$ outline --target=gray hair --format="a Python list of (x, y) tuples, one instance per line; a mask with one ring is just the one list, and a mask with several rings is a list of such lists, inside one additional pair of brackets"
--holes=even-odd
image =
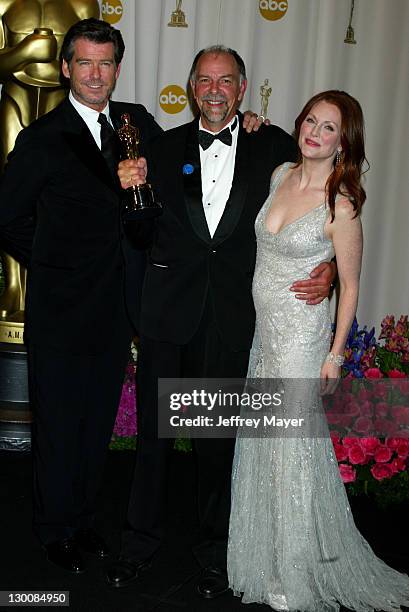
[(240, 86), (243, 81), (247, 79), (246, 75), (246, 71), (244, 62), (238, 53), (234, 50), (230, 48), (223, 45), (212, 45), (198, 52), (193, 61), (191, 69), (189, 75), (189, 80), (195, 83), (196, 79), (196, 70), (198, 61), (203, 55), (208, 54), (218, 54), (223, 53), (228, 54), (232, 56), (236, 62), (240, 75)]

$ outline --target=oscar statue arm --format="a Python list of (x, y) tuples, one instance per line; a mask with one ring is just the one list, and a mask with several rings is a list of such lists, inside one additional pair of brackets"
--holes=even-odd
[(15, 46), (11, 47), (6, 44), (4, 33), (4, 25), (2, 22), (0, 27), (3, 32), (4, 45), (0, 52), (0, 82), (5, 82), (16, 72), (23, 69), (27, 65), (35, 62), (46, 63), (55, 60), (57, 55), (57, 40), (50, 29), (47, 34), (43, 28), (41, 32), (35, 31), (29, 34)]

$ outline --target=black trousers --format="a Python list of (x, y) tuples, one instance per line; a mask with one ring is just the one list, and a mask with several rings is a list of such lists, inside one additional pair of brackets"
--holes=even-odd
[(33, 411), (33, 498), (34, 529), (43, 544), (71, 536), (77, 528), (92, 526), (96, 509), (96, 496), (101, 483), (105, 458), (119, 403), (132, 334), (131, 325), (123, 319), (117, 329), (118, 332), (111, 346), (99, 355), (70, 355), (37, 345), (28, 345), (30, 389), (30, 399)]
[[(160, 377), (178, 378), (183, 377), (199, 378), (204, 377), (246, 377), (249, 351), (233, 352), (224, 346), (214, 322), (211, 309), (207, 307), (198, 330), (187, 345), (177, 345), (156, 341), (142, 337), (138, 365), (138, 436), (136, 462), (128, 509), (128, 529), (123, 532), (121, 554), (134, 559), (145, 559), (154, 554), (160, 546), (163, 539), (166, 519), (166, 497), (168, 470), (173, 441), (157, 438), (157, 382)], [(201, 567), (214, 566), (224, 568), (226, 564), (227, 541), (230, 510), (230, 490), (232, 459), (234, 452), (234, 439), (198, 439), (193, 441), (197, 459), (198, 506), (200, 531), (198, 544), (193, 551)]]

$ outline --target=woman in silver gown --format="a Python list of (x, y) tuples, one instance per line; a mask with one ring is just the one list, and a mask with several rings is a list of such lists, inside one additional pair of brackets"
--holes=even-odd
[[(295, 134), (301, 152), (298, 164), (285, 163), (273, 173), (270, 193), (256, 220), (257, 258), (253, 286), (253, 294), (256, 311), (256, 328), (250, 359), (248, 378), (289, 380), (312, 379), (321, 380), (321, 390), (329, 393), (339, 375), (346, 339), (356, 311), (362, 251), (362, 232), (359, 214), (366, 195), (361, 184), (362, 165), (365, 160), (362, 111), (358, 102), (343, 91), (327, 91), (312, 97), (295, 122)], [(330, 612), (339, 610), (341, 605), (356, 611), (399, 610), (401, 605), (409, 605), (409, 578), (389, 567), (377, 557), (355, 526), (329, 436), (301, 436), (247, 438), (244, 431), (238, 431), (232, 481), (232, 503), (228, 552), (228, 573), (230, 589), (246, 603), (267, 603), (272, 609), (308, 612)], [(312, 308), (289, 292), (292, 281), (305, 275), (320, 262), (330, 260), (336, 254), (340, 288), (336, 332), (331, 345), (331, 326), (328, 300)], [(292, 401), (297, 402), (297, 416), (309, 416), (321, 403), (319, 392), (311, 394), (312, 382), (301, 399), (290, 385)], [(278, 417), (293, 409), (285, 398), (283, 405), (275, 410)]]

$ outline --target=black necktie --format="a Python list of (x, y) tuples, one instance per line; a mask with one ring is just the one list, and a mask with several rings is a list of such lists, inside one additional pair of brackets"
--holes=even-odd
[(117, 169), (119, 158), (119, 140), (115, 131), (110, 124), (105, 114), (100, 113), (98, 119), (101, 126), (101, 152), (114, 178), (117, 178)]
[(212, 134), (203, 130), (199, 130), (198, 137), (200, 146), (205, 150), (210, 147), (213, 142), (217, 139), (230, 147), (232, 143), (232, 135), (229, 127), (227, 127), (217, 134)]

